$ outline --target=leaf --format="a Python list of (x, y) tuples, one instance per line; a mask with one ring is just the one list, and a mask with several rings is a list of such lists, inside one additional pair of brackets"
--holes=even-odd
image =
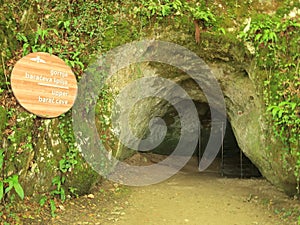
[(226, 34), (226, 32), (224, 28), (220, 28), (218, 29), (222, 34)]
[(4, 151), (2, 148), (0, 151), (0, 170), (2, 168), (3, 164), (4, 154), (3, 156)]
[(256, 41), (260, 40), (260, 39), (262, 35), (261, 33), (260, 33), (256, 35), (254, 40)]
[(297, 103), (296, 102), (292, 102), (291, 105), (292, 110), (296, 110), (295, 109), (297, 105)]
[(44, 196), (40, 199), (39, 203), (42, 208), (45, 204), (47, 200), (47, 198), (48, 197)]
[(60, 193), (60, 197), (62, 201), (63, 202), (64, 202), (66, 198), (65, 191), (63, 188), (61, 188)]
[(50, 47), (49, 46), (48, 51), (51, 55), (53, 53), (53, 49), (54, 48)]
[(13, 181), (13, 185), (15, 183), (18, 183), (18, 175), (14, 174), (16, 175), (13, 175), (11, 178), (12, 183)]
[(45, 36), (47, 36), (48, 32), (48, 30), (42, 30), (41, 35), (42, 40), (45, 40)]
[(60, 181), (60, 177), (59, 176), (55, 176), (52, 180), (52, 184), (55, 185), (59, 183)]
[(278, 106), (281, 107), (289, 104), (289, 102), (283, 101), (279, 103)]
[(22, 33), (18, 33), (17, 36), (17, 40), (25, 42), (29, 42), (28, 41), (27, 37), (23, 34)]
[(5, 188), (5, 193), (8, 193), (13, 187), (13, 182), (12, 177), (10, 177), (6, 179), (6, 183), (7, 181), (8, 183), (9, 184), (7, 188)]
[(52, 195), (59, 195), (61, 192), (57, 190), (54, 190), (50, 192)]
[(53, 199), (50, 199), (50, 202), (51, 216), (54, 217), (57, 215), (55, 214), (56, 208), (55, 203)]
[(64, 164), (66, 164), (66, 160), (65, 159), (61, 159), (59, 162), (59, 169), (64, 173), (68, 172), (67, 171), (66, 165)]
[(73, 56), (72, 54), (72, 59), (75, 59), (82, 53), (79, 51), (75, 52), (74, 52)]
[(14, 188), (16, 192), (22, 200), (24, 197), (24, 193), (23, 189), (19, 183), (18, 179), (18, 175), (14, 175), (10, 177), (7, 180), (7, 181), (9, 184), (9, 186), (5, 189), (5, 193), (7, 193), (13, 188)]
[(0, 181), (0, 200), (2, 200), (3, 196), (3, 181)]
[(274, 107), (272, 111), (273, 118), (274, 116), (275, 118), (275, 116), (280, 109), (279, 107)]
[(300, 27), (300, 23), (296, 23), (292, 25), (295, 27)]
[(64, 176), (63, 177), (62, 175), (61, 180), (62, 185), (65, 181), (66, 177)]
[(14, 183), (14, 188), (16, 192), (23, 201), (24, 198), (24, 193), (23, 189), (19, 183), (18, 181), (18, 183)]
[(24, 43), (23, 46), (23, 52), (26, 52), (27, 54), (27, 50), (30, 46), (30, 44), (29, 43)]
[(262, 40), (265, 44), (266, 43), (269, 41), (269, 30), (265, 30), (263, 35)]
[(83, 63), (78, 61), (77, 64), (79, 65), (81, 69), (84, 69), (84, 64)]
[(269, 106), (267, 109), (267, 111), (271, 111), (273, 117), (276, 115), (280, 108), (277, 106), (276, 106), (272, 105), (274, 106)]
[(58, 33), (57, 29), (52, 29), (53, 32), (58, 36), (59, 36), (59, 33)]

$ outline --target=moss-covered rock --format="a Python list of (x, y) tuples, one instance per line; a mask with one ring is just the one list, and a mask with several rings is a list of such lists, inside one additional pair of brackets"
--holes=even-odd
[(18, 112), (15, 122), (15, 126), (11, 127), (12, 132), (10, 134), (7, 138), (7, 142), (4, 146), (6, 152), (5, 156), (7, 161), (5, 170), (6, 174), (10, 175), (17, 172), (23, 179), (26, 173), (26, 169), (29, 165), (29, 158), (33, 151), (32, 140), (32, 131), (34, 120), (34, 116), (26, 112)]
[[(4, 172), (6, 177), (16, 174), (19, 174), (19, 181), (24, 190), (26, 196), (38, 196), (43, 193), (46, 193), (56, 188), (52, 181), (54, 177), (62, 175), (62, 171), (59, 169), (60, 161), (65, 158), (68, 150), (65, 142), (61, 135), (59, 126), (60, 120), (56, 118), (52, 119), (41, 119), (25, 111), (20, 109), (14, 112), (14, 120), (10, 119), (10, 123), (7, 127), (7, 111), (2, 107), (0, 107), (1, 126), (1, 145), (5, 152), (5, 165)], [(67, 173), (66, 190), (70, 187), (76, 187), (79, 194), (87, 193), (99, 178), (99, 175), (90, 168), (81, 156), (77, 153), (78, 163), (71, 171)], [(12, 131), (7, 135), (2, 133), (5, 128)]]
[[(194, 52), (204, 60), (210, 67), (221, 86), (226, 102), (227, 113), (240, 148), (251, 160), (259, 169), (264, 176), (275, 185), (291, 195), (296, 193), (296, 179), (293, 173), (293, 168), (295, 165), (295, 161), (291, 159), (287, 162), (283, 156), (284, 146), (277, 141), (271, 127), (269, 127), (262, 91), (265, 76), (264, 71), (259, 70), (256, 66), (256, 60), (242, 43), (233, 34), (217, 35), (207, 32), (201, 33), (201, 41), (199, 45), (194, 42), (192, 32), (181, 32), (187, 25), (182, 23), (182, 27), (176, 29), (170, 25), (163, 25), (155, 29), (155, 35), (160, 37), (160, 39), (179, 44), (186, 47)], [(201, 92), (194, 92), (188, 90), (195, 90), (194, 86), (185, 82), (184, 76), (179, 76), (166, 66), (156, 72), (161, 76), (169, 79), (173, 79), (182, 84), (194, 100), (203, 101)], [(149, 32), (149, 37), (153, 38), (153, 32)]]
[(101, 177), (96, 171), (95, 172), (80, 154), (77, 158), (77, 163), (72, 170), (71, 170), (67, 173), (66, 174), (66, 183), (65, 181), (64, 186), (69, 193), (71, 190), (74, 191), (73, 194), (84, 195), (84, 194), (88, 194), (95, 185), (96, 184), (101, 181)]

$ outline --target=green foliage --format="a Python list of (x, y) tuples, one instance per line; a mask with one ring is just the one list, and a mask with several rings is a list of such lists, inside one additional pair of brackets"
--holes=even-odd
[[(58, 0), (50, 1), (4, 1), (4, 4), (0, 6), (2, 12), (6, 12), (1, 17), (0, 45), (1, 49), (6, 49), (1, 54), (1, 65), (3, 70), (0, 73), (0, 91), (1, 93), (9, 89), (9, 78), (14, 61), (29, 53), (38, 51), (47, 52), (54, 54), (63, 59), (73, 70), (79, 80), (85, 67), (103, 48), (107, 50), (112, 46), (108, 46), (104, 41), (106, 31), (110, 31), (113, 38), (120, 19), (112, 15), (121, 10), (128, 10), (120, 4), (116, 2), (94, 1), (86, 1), (80, 0), (72, 4)], [(70, 173), (77, 163), (78, 155), (78, 151), (76, 147), (72, 129), (70, 115), (60, 117), (60, 135), (67, 147), (67, 151), (60, 161), (58, 167), (59, 175), (52, 180), (53, 185), (56, 189), (51, 192), (52, 197), (57, 195), (63, 202), (65, 198), (65, 190), (63, 186), (65, 182), (66, 173)], [(1, 196), (6, 195), (4, 188), (10, 184), (9, 189), (14, 189), (18, 195), (22, 196), (21, 189), (15, 181), (8, 178), (1, 178), (1, 184), (3, 187), (0, 191)], [(17, 146), (19, 138), (16, 134), (18, 130), (17, 126), (10, 127), (12, 133), (7, 137), (11, 146)], [(33, 149), (32, 141), (32, 137), (28, 136), (27, 140), (22, 142), (21, 149), (29, 151)], [(9, 163), (13, 161), (15, 154), (6, 152), (2, 154), (9, 159)], [(11, 119), (15, 117), (15, 110), (13, 107), (8, 113), (7, 118)], [(69, 187), (69, 191), (76, 197), (76, 188)], [(53, 210), (55, 202), (48, 203)], [(123, 27), (130, 26), (127, 22)]]
[(65, 190), (64, 189), (62, 185), (64, 184), (65, 180), (65, 176), (56, 176), (52, 179), (52, 183), (56, 188), (55, 190), (51, 191), (52, 196), (59, 195), (62, 202), (64, 202), (66, 198)]
[(4, 187), (4, 182), (2, 181), (0, 181), (0, 200), (2, 200), (4, 193), (3, 191)]
[(79, 197), (77, 193), (78, 189), (77, 191), (77, 188), (71, 187), (69, 187), (69, 192), (74, 196), (77, 198)]
[[(44, 195), (40, 198), (39, 203), (40, 207), (43, 207), (47, 205), (50, 208), (51, 216), (54, 217), (56, 216), (56, 209), (57, 211), (55, 200), (52, 195), (51, 197)], [(51, 193), (49, 194), (53, 195), (53, 193)]]
[(112, 89), (110, 89), (108, 85), (104, 85), (104, 86), (101, 91), (99, 98), (97, 102), (95, 114), (97, 115), (96, 118), (97, 126), (99, 134), (101, 138), (102, 143), (106, 146), (107, 149), (113, 150), (116, 145), (116, 140), (112, 134), (113, 134), (112, 129), (112, 111), (113, 103), (115, 99), (115, 95), (118, 93), (114, 93)]
[[(28, 38), (24, 33), (17, 33), (17, 40), (24, 45), (22, 47), (23, 57), (31, 52), (46, 52), (57, 55), (65, 60), (66, 63), (72, 68), (83, 70), (84, 69), (84, 65), (79, 57), (81, 53), (81, 50), (83, 46), (79, 44), (79, 48), (75, 51), (68, 51), (69, 46), (67, 45), (58, 44), (53, 46), (52, 42), (59, 42), (64, 34), (60, 30), (60, 34), (56, 28), (50, 28), (44, 29), (40, 27)], [(58, 25), (59, 24), (63, 21), (59, 21)]]
[(14, 189), (20, 198), (23, 199), (24, 197), (24, 193), (23, 189), (19, 183), (18, 179), (18, 175), (12, 175), (5, 179), (3, 183), (7, 183), (8, 185), (9, 186), (5, 188), (5, 194), (6, 194), (13, 189)]
[(66, 114), (68, 115), (64, 114), (60, 116), (60, 121), (59, 126), (60, 136), (67, 146), (67, 151), (63, 158), (59, 162), (59, 169), (61, 173), (66, 173), (72, 169), (78, 162), (77, 160), (78, 154), (78, 150), (76, 146), (75, 136), (74, 135), (72, 126), (72, 122), (70, 113)]
[(249, 21), (247, 25), (244, 29), (240, 34), (239, 36), (243, 41), (248, 42), (252, 42), (254, 46), (256, 51), (257, 57), (261, 57), (262, 56), (260, 51), (258, 51), (262, 48), (266, 48), (271, 51), (268, 52), (268, 56), (273, 58), (276, 51), (276, 46), (278, 39), (277, 35), (278, 31), (278, 27), (280, 24), (280, 20), (277, 18), (272, 18), (271, 16), (267, 15), (259, 15), (256, 17)]
[(140, 3), (140, 7), (135, 7), (133, 11), (134, 13), (135, 14), (141, 16), (145, 16), (149, 19), (154, 16), (159, 19), (161, 19), (164, 17), (172, 15), (181, 15), (184, 13), (184, 9), (185, 5), (181, 0), (162, 0), (164, 1), (156, 0), (152, 0), (148, 1), (141, 1)]
[(21, 199), (24, 199), (24, 193), (23, 189), (18, 180), (18, 175), (13, 175), (6, 178), (7, 179), (0, 180), (0, 200), (2, 200), (5, 196), (6, 195), (13, 190), (14, 190)]
[[(66, 199), (66, 192), (64, 186), (63, 186), (66, 180), (66, 173), (70, 172), (78, 162), (77, 160), (78, 154), (78, 149), (77, 149), (74, 135), (72, 127), (72, 122), (71, 117), (69, 112), (60, 116), (59, 130), (61, 139), (64, 141), (67, 147), (67, 150), (63, 157), (59, 162), (58, 169), (60, 174), (56, 176), (52, 179), (52, 185), (56, 188), (50, 192), (51, 197), (49, 199), (49, 205), (51, 212), (51, 214), (54, 218), (56, 209), (54, 197), (59, 196), (59, 198), (63, 203)], [(44, 206), (48, 198), (45, 197), (40, 200), (40, 206)], [(69, 187), (69, 191), (76, 197), (76, 188)]]
[(49, 202), (51, 211), (51, 216), (54, 217), (56, 216), (55, 211), (56, 213), (56, 208), (55, 201), (52, 199), (49, 200), (50, 204)]
[[(283, 141), (288, 144), (289, 143), (297, 143), (298, 141), (297, 137), (294, 135), (290, 135), (299, 132), (300, 128), (300, 119), (296, 113), (297, 102), (283, 101), (276, 105), (271, 105), (268, 107), (268, 111), (271, 111), (274, 123), (275, 126), (279, 128), (276, 131), (277, 135), (281, 137), (282, 141)], [(299, 107), (299, 102), (298, 105)], [(285, 135), (288, 134), (287, 136)]]
[(144, 17), (148, 19), (154, 18), (160, 20), (164, 18), (172, 16), (173, 17), (187, 15), (189, 15), (192, 19), (200, 21), (205, 28), (213, 26), (216, 26), (216, 16), (205, 6), (204, 1), (196, 3), (179, 0), (145, 0), (140, 2), (140, 7), (134, 7), (133, 13), (135, 17)]
[[(5, 199), (6, 195), (7, 196), (13, 189), (21, 199), (24, 199), (24, 192), (22, 187), (20, 184), (18, 179), (19, 177), (19, 176), (15, 174), (7, 177), (1, 177), (0, 180), (0, 201)], [(3, 170), (4, 162), (4, 149), (0, 149), (0, 168), (1, 172)]]
[(195, 6), (191, 6), (188, 8), (191, 13), (193, 18), (197, 20), (202, 21), (204, 27), (210, 27), (216, 25), (217, 20), (216, 19), (215, 15), (206, 7), (203, 5), (199, 6), (198, 4), (195, 8)]
[(46, 204), (47, 200), (47, 197), (46, 196), (42, 196), (39, 202), (40, 206), (42, 207)]
[(264, 88), (263, 93), (267, 111), (269, 113), (274, 133), (285, 146), (282, 150), (285, 159), (291, 157), (295, 159), (294, 174), (298, 183), (297, 188), (299, 193), (300, 173), (300, 155), (299, 151), (300, 145), (300, 139), (299, 137), (300, 129), (300, 50), (299, 43), (300, 39), (299, 35), (300, 31), (300, 17), (298, 16), (292, 18), (275, 15), (259, 15), (250, 22), (238, 36), (245, 42), (251, 42), (255, 49), (255, 54), (258, 66), (268, 72), (268, 76), (264, 81)]
[[(116, 27), (116, 18), (112, 16), (112, 12), (117, 10), (113, 2), (107, 4), (103, 1), (99, 2), (89, 1), (77, 1), (71, 4), (57, 0), (51, 1), (35, 1), (31, 0), (25, 4), (13, 1), (12, 3), (5, 2), (1, 9), (9, 14), (7, 16), (0, 26), (8, 30), (9, 37), (16, 42), (11, 46), (15, 47), (11, 49), (6, 45), (0, 45), (1, 49), (6, 49), (8, 52), (1, 55), (4, 76), (0, 72), (1, 82), (3, 77), (9, 78), (10, 72), (5, 66), (14, 53), (25, 55), (29, 53), (38, 51), (47, 52), (54, 54), (63, 59), (74, 70), (77, 77), (80, 77), (85, 67), (95, 55), (102, 50), (104, 34), (106, 30)], [(0, 85), (1, 90), (5, 88), (5, 78)], [(12, 41), (4, 39), (2, 43), (8, 43)], [(17, 58), (21, 57), (18, 54)], [(0, 31), (0, 38), (2, 37)], [(18, 48), (22, 49), (20, 52)]]

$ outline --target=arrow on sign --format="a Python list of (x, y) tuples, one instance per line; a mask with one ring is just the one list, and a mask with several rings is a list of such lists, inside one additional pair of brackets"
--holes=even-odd
[(34, 62), (41, 63), (39, 62), (43, 63), (46, 63), (46, 61), (40, 58), (40, 56), (35, 57), (37, 58), (30, 58), (31, 61), (36, 61)]

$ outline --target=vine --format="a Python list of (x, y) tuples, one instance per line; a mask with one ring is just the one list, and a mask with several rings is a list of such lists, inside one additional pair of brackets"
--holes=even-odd
[(299, 66), (300, 58), (300, 50), (299, 45), (300, 39), (299, 35), (300, 29), (300, 16), (296, 13), (291, 13), (288, 15), (281, 16), (277, 15), (273, 16), (267, 15), (259, 15), (255, 18), (249, 20), (246, 26), (239, 36), (244, 42), (249, 43), (255, 48), (255, 54), (259, 67), (268, 72), (268, 76), (264, 81), (264, 98), (267, 111), (271, 118), (271, 123), (275, 136), (279, 138), (284, 147), (283, 151), (284, 161), (291, 157), (295, 159), (294, 165), (294, 172), (297, 182), (297, 190), (299, 195), (300, 173), (300, 152), (299, 154), (300, 140), (299, 136), (300, 130), (300, 70)]

